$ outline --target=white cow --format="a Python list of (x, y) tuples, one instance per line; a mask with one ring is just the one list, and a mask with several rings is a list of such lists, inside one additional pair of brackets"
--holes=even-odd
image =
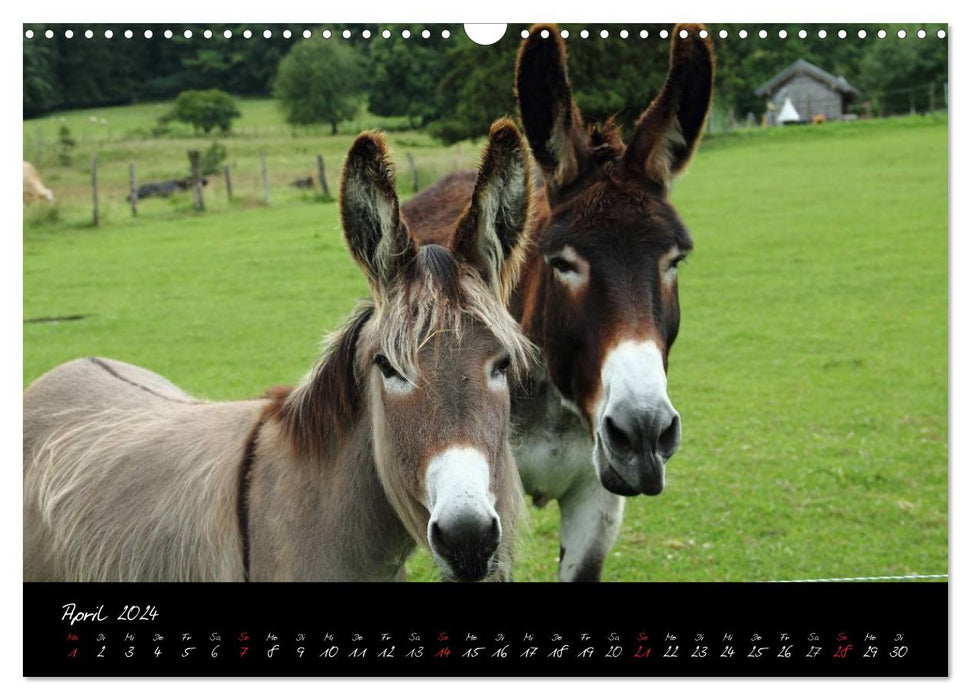
[(51, 202), (54, 202), (54, 193), (44, 185), (39, 175), (33, 165), (27, 161), (23, 161), (23, 202), (27, 202), (44, 199)]

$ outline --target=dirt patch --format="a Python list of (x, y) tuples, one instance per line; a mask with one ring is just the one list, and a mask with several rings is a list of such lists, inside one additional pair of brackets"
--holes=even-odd
[(88, 314), (74, 314), (70, 315), (58, 316), (38, 317), (23, 320), (25, 324), (32, 323), (56, 323), (78, 321), (82, 320), (88, 317)]

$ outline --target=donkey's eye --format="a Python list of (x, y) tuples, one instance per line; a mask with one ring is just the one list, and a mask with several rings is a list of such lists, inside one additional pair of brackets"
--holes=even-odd
[(562, 257), (549, 257), (548, 263), (553, 269), (562, 273), (573, 273), (575, 274), (579, 272), (578, 268), (574, 264)]
[(669, 261), (668, 268), (670, 270), (676, 270), (679, 264), (686, 261), (686, 256), (684, 253), (673, 258)]
[(509, 355), (505, 355), (496, 361), (493, 366), (491, 374), (494, 379), (500, 379), (506, 375), (511, 364), (511, 358)]
[(402, 375), (398, 372), (384, 355), (379, 354), (374, 358), (374, 362), (385, 378), (390, 379), (394, 378), (403, 379)]

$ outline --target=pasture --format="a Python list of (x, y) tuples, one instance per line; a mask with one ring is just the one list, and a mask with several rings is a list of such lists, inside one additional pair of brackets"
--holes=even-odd
[[(948, 356), (947, 120), (941, 115), (741, 133), (708, 139), (671, 196), (695, 240), (696, 249), (680, 272), (682, 331), (670, 357), (669, 392), (684, 421), (683, 447), (668, 465), (668, 485), (660, 497), (629, 499), (621, 535), (604, 568), (605, 581), (745, 581), (947, 572)], [(190, 197), (145, 202), (144, 214), (133, 220), (124, 201), (130, 158), (160, 178), (185, 165), (185, 149), (209, 143), (190, 134), (164, 139), (139, 138), (137, 107), (113, 109), (108, 121), (131, 135), (106, 139), (97, 148), (113, 191), (102, 227), (88, 226), (84, 144), (78, 148), (75, 167), (38, 168), (59, 199), (56, 210), (37, 204), (24, 209), (24, 386), (47, 370), (77, 356), (100, 355), (146, 366), (199, 396), (217, 400), (254, 396), (276, 383), (296, 383), (317, 355), (321, 335), (344, 319), (367, 286), (340, 241), (337, 205), (304, 193), (279, 196), (264, 208), (255, 193), (230, 206), (214, 182), (206, 191), (207, 213), (192, 214)], [(323, 152), (335, 195), (340, 164), (356, 126), (332, 137), (323, 132), (297, 134), (243, 108), (255, 131), (226, 139), (230, 162), (256, 162), (261, 148), (282, 181)], [(555, 580), (558, 549), (555, 506), (532, 510), (520, 542), (516, 580)], [(412, 150), (429, 179), (476, 160), (478, 144), (441, 148), (420, 132), (391, 134), (400, 188), (408, 178), (403, 152)], [(436, 580), (430, 557), (419, 552), (408, 566), (411, 580)], [(25, 122), (25, 157), (29, 159), (31, 138), (43, 124)], [(65, 116), (85, 123), (88, 112)]]
[[(172, 106), (168, 103), (152, 103), (59, 113), (24, 122), (23, 157), (37, 167), (46, 185), (56, 193), (56, 207), (25, 211), (26, 225), (45, 229), (81, 227), (92, 222), (91, 155), (98, 154), (99, 214), (102, 223), (130, 223), (132, 216), (129, 202), (129, 164), (135, 164), (138, 184), (189, 177), (188, 150), (206, 151), (215, 140), (228, 149), (225, 163), (231, 170), (233, 201), (229, 202), (221, 166), (203, 190), (205, 209), (212, 213), (264, 206), (260, 154), (265, 152), (271, 205), (321, 200), (316, 171), (316, 155), (323, 156), (331, 195), (336, 198), (341, 165), (353, 138), (363, 130), (380, 128), (393, 131), (391, 142), (400, 157), (399, 186), (405, 194), (413, 189), (405, 153), (413, 154), (421, 188), (456, 169), (474, 167), (483, 140), (443, 147), (421, 131), (401, 131), (407, 120), (362, 115), (356, 120), (341, 123), (337, 136), (330, 136), (330, 126), (293, 127), (286, 124), (275, 100), (264, 99), (240, 99), (239, 106), (242, 116), (235, 122), (231, 136), (194, 134), (190, 126), (172, 121), (165, 137), (152, 137), (158, 118)], [(155, 198), (138, 201), (139, 216), (153, 218), (179, 218), (192, 209), (191, 192), (165, 199)], [(77, 144), (72, 150), (72, 164), (58, 163), (58, 132), (65, 125)], [(292, 181), (313, 176), (313, 190), (294, 189)]]

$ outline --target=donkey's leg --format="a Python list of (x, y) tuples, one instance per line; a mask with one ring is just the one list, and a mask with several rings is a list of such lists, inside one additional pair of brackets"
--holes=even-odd
[(559, 573), (559, 581), (599, 581), (606, 556), (616, 540), (623, 517), (624, 498), (609, 492), (601, 486), (590, 468), (589, 474), (592, 478), (583, 479), (558, 500), (561, 512), (560, 536), (561, 550)]

